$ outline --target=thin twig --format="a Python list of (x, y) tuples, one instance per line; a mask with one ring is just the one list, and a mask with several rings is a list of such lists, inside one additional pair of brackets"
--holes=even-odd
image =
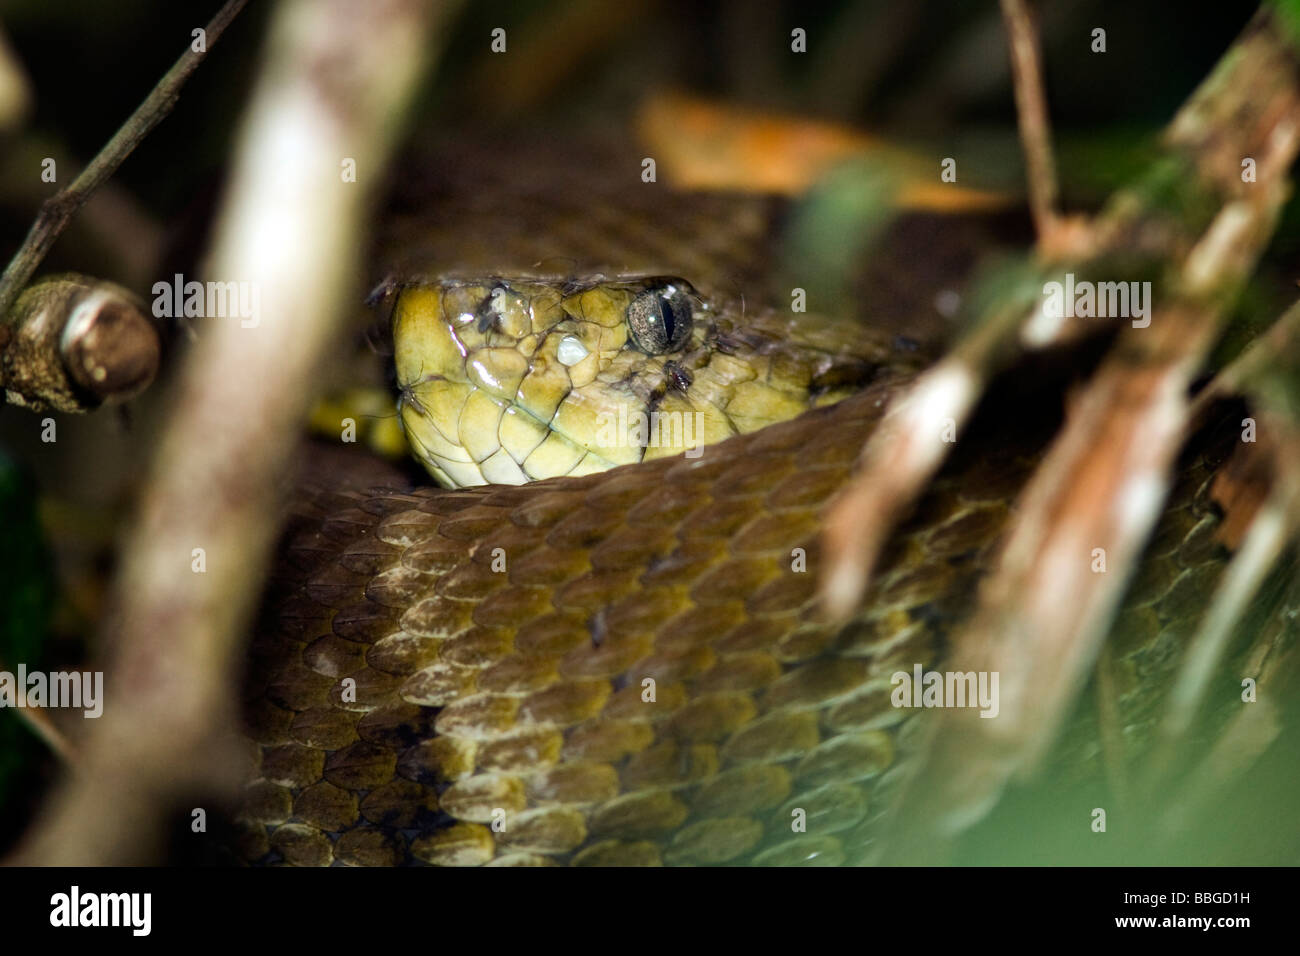
[[(109, 178), (155, 126), (171, 111), (178, 99), (181, 88), (207, 54), (188, 49), (176, 62), (143, 102), (93, 160), (70, 185), (46, 201), (23, 243), (0, 278), (0, 321), (7, 315), (11, 305), (71, 219), (99, 186)], [(229, 0), (206, 26), (205, 49), (210, 49), (248, 0)]]
[(1226, 397), (1248, 391), (1251, 384), (1257, 381), (1261, 373), (1278, 368), (1279, 356), (1291, 356), (1290, 363), (1300, 362), (1300, 302), (1292, 306), (1262, 335), (1249, 344), (1241, 353), (1219, 371), (1215, 376), (1194, 398), (1192, 404), (1193, 418), (1200, 418), (1212, 403)]
[[(1295, 533), (1295, 488), (1286, 483), (1276, 491), (1257, 513), (1241, 546), (1217, 588), (1208, 614), (1188, 648), (1170, 697), (1160, 730), (1162, 747), (1167, 754), (1191, 727), (1215, 670), (1238, 626), (1281, 553)], [(1163, 753), (1147, 762), (1158, 770), (1168, 765)]]
[(18, 710), (18, 717), (23, 720), (36, 736), (42, 740), (60, 759), (64, 765), (75, 770), (79, 762), (73, 745), (53, 724), (42, 708), (27, 704)]
[(1058, 187), (1036, 25), (1027, 0), (1002, 0), (1001, 6), (1008, 35), (1010, 58), (1020, 134), (1025, 156), (1029, 202), (1041, 246), (1049, 244), (1059, 225), (1058, 206)]
[[(23, 698), (21, 705), (16, 708), (17, 715), (39, 739), (43, 741), (62, 761), (67, 767), (75, 769), (78, 763), (75, 749), (66, 736), (56, 727), (42, 708), (31, 704), (27, 699), (27, 688), (19, 687), (18, 692)], [(0, 671), (7, 669), (4, 661), (0, 659)]]

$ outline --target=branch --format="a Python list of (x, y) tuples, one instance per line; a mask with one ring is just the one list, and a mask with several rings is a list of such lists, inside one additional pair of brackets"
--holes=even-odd
[[(32, 704), (27, 698), (27, 688), (19, 687), (18, 692), (23, 698), (22, 705), (15, 709), (18, 718), (24, 722), (35, 736), (39, 739), (69, 768), (75, 769), (79, 762), (79, 756), (70, 741), (55, 725), (42, 707)], [(6, 663), (0, 659), (0, 670), (7, 670)]]
[(1050, 246), (1059, 226), (1057, 207), (1058, 189), (1037, 32), (1027, 0), (1002, 0), (1001, 7), (1007, 32), (1020, 134), (1025, 155), (1030, 205), (1041, 247)]
[[(1181, 239), (1170, 248), (1166, 297), (1147, 324), (1122, 329), (1115, 346), (1071, 408), (1063, 429), (1016, 504), (1016, 522), (1001, 548), (996, 568), (981, 584), (978, 610), (952, 641), (951, 669), (1000, 674), (1000, 710), (996, 720), (968, 719), (972, 712), (943, 711), (928, 726), (925, 752), (898, 793), (897, 806), (910, 820), (908, 840), (928, 831), (955, 832), (982, 816), (1010, 779), (1029, 773), (1045, 752), (1096, 659), (1145, 542), (1163, 507), (1175, 461), (1194, 415), (1187, 391), (1229, 316), (1229, 308), (1268, 243), (1291, 189), (1287, 176), (1300, 148), (1300, 75), (1296, 50), (1268, 9), (1251, 26), (1173, 121), (1167, 143), (1194, 175), (1201, 198), (1218, 210), (1207, 224), (1187, 215)], [(1219, 596), (1239, 604), (1281, 548), (1280, 530), (1263, 524)], [(1211, 620), (1201, 640), (1204, 656), (1217, 654), (1222, 629), (1232, 622)], [(1239, 166), (1242, 154), (1258, 159), (1259, 182), (1242, 183)], [(1180, 691), (1194, 700), (1202, 660), (1192, 660)], [(1136, 209), (1132, 225), (1143, 225)], [(1094, 565), (1100, 549), (1105, 565)]]
[(153, 381), (159, 366), (161, 345), (158, 327), (145, 313), (139, 300), (125, 289), (108, 282), (70, 274), (44, 279), (25, 289), (5, 323), (0, 323), (0, 385), (8, 402), (37, 411), (87, 412), (108, 401), (123, 401), (139, 393)]
[[(107, 180), (153, 128), (171, 111), (178, 99), (181, 88), (205, 56), (190, 49), (183, 54), (111, 140), (69, 186), (47, 200), (21, 247), (0, 278), (0, 322), (6, 321), (10, 307), (70, 220), (98, 187)], [(249, 0), (229, 0), (206, 27), (206, 47), (213, 45)]]
[[(85, 771), (64, 783), (19, 852), (19, 859), (47, 864), (122, 864), (155, 858), (167, 810), (196, 790), (219, 796), (234, 794), (242, 767), (234, 757), (235, 679), (249, 619), (261, 587), (277, 527), (278, 498), (314, 389), (310, 385), (359, 297), (350, 285), (369, 188), (378, 186), (410, 93), (428, 57), (425, 37), (433, 21), (433, 4), (422, 0), (287, 0), (277, 10), (264, 63), (244, 125), (226, 204), (221, 214), (209, 274), (250, 282), (260, 291), (261, 321), (250, 328), (235, 320), (219, 325), (190, 354), (171, 417), (156, 452), (115, 594), (119, 609), (104, 645), (118, 648), (106, 680), (107, 707), (84, 741)], [(343, 158), (354, 158), (360, 182), (345, 182), (340, 174)], [(206, 573), (192, 573), (194, 548), (204, 549)]]
[[(825, 521), (825, 574), (820, 582), (823, 607), (831, 618), (844, 619), (855, 610), (894, 522), (904, 515), (954, 446), (944, 438), (967, 422), (992, 375), (1028, 350), (1068, 342), (1098, 326), (1098, 320), (1052, 317), (1043, 306), (1044, 282), (1061, 279), (1066, 268), (1086, 275), (1104, 265), (1112, 279), (1120, 262), (1151, 270), (1184, 260), (1201, 238), (1207, 221), (1188, 214), (1187, 209), (1225, 209), (1231, 202), (1286, 175), (1296, 90), (1293, 56), (1277, 12), (1269, 4), (1252, 21), (1209, 78), (1184, 105), (1168, 128), (1165, 154), (1129, 187), (1116, 193), (1097, 217), (1069, 241), (1077, 257), (1057, 263), (1035, 263), (1018, 276), (1014, 290), (1000, 290), (972, 322), (945, 360), (923, 374), (892, 407), (862, 452), (863, 468), (834, 503)], [(1258, 160), (1258, 183), (1242, 183), (1240, 176), (1243, 155)], [(1206, 248), (1199, 267), (1214, 261), (1215, 248)]]

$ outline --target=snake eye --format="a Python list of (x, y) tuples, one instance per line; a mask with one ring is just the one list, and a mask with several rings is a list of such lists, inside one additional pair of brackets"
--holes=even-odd
[(648, 289), (638, 294), (627, 309), (628, 328), (634, 345), (645, 353), (653, 355), (676, 351), (688, 340), (692, 329), (693, 313), (690, 298), (681, 287), (670, 283)]

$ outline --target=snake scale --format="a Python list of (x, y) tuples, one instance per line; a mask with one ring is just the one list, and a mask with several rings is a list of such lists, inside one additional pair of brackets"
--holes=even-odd
[[(688, 372), (693, 384), (706, 377), (719, 342), (761, 367), (752, 382), (798, 381), (810, 410), (773, 425), (755, 420), (695, 458), (663, 454), (606, 471), (570, 474), (522, 485), (445, 489), (420, 485), (388, 468), (359, 465), (355, 477), (307, 480), (295, 491), (287, 530), (253, 641), (248, 672), (249, 781), (238, 823), (238, 851), (247, 861), (315, 865), (465, 865), (850, 864), (871, 862), (895, 782), (924, 714), (891, 705), (890, 674), (941, 664), (953, 622), (963, 619), (1054, 420), (1020, 404), (1017, 424), (974, 430), (893, 537), (858, 616), (845, 625), (824, 624), (815, 612), (820, 520), (894, 393), (915, 375), (938, 340), (933, 281), (966, 265), (938, 237), (960, 227), (943, 223), (912, 237), (907, 277), (888, 266), (866, 271), (858, 316), (840, 317), (808, 353), (782, 342), (795, 328), (787, 299), (763, 291), (784, 210), (758, 196), (684, 195), (639, 180), (634, 158), (601, 151), (549, 153), (522, 138), (492, 151), (421, 166), (393, 200), (379, 244), (377, 275), (490, 277), (424, 288), (424, 312), (399, 295), (394, 317), (409, 323), (467, 287), (465, 327), (480, 327), (494, 289), (521, 289), (495, 276), (559, 273), (547, 307), (615, 275), (680, 277), (709, 317), (676, 357), (712, 338)], [(1127, 604), (1110, 655), (1127, 735), (1153, 720), (1166, 682), (1194, 609), (1224, 566), (1208, 485), (1225, 453), (1211, 443), (1186, 464)], [(446, 383), (415, 359), (403, 380), (401, 343), (398, 374), (408, 434), (421, 432), (420, 405)], [(612, 377), (651, 405), (672, 396), (682, 369), (656, 365), (649, 385), (624, 372)], [(1073, 760), (1097, 763), (1096, 728), (1083, 716), (1071, 728)], [(486, 455), (503, 451), (489, 427)], [(488, 318), (495, 335), (508, 308)]]

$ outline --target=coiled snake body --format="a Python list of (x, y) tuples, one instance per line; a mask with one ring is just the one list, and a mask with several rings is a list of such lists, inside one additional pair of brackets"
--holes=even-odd
[[(1025, 423), (991, 453), (958, 452), (893, 540), (858, 617), (844, 627), (821, 622), (815, 604), (821, 516), (894, 392), (914, 374), (927, 350), (922, 321), (820, 324), (754, 292), (773, 233), (772, 203), (747, 197), (674, 197), (635, 178), (601, 193), (597, 159), (546, 164), (534, 156), (472, 163), (475, 188), (455, 187), (461, 169), (442, 169), (397, 202), (380, 258), (405, 284), (394, 309), (401, 415), (418, 453), (446, 483), (519, 482), (560, 461), (561, 478), (450, 491), (398, 481), (309, 482), (298, 495), (250, 657), (247, 726), (257, 744), (238, 832), (246, 859), (307, 864), (832, 864), (870, 861), (889, 793), (920, 716), (891, 704), (891, 674), (940, 664), (951, 623), (965, 614), (1042, 435)], [(1147, 561), (1157, 582), (1131, 599), (1143, 626), (1115, 651), (1123, 701), (1160, 675), (1191, 594), (1203, 594), (1221, 565), (1206, 487), (1213, 459), (1187, 469)], [(702, 412), (708, 447), (697, 458), (624, 440), (597, 453), (581, 445), (592, 414), (635, 410)], [(636, 301), (672, 326), (648, 345), (625, 320)], [(512, 273), (542, 274), (538, 260), (562, 264), (564, 280), (508, 279)], [(1148, 694), (1124, 715), (1135, 726), (1155, 704)], [(685, 334), (673, 295), (681, 288), (693, 321)], [(900, 311), (931, 313), (932, 287)], [(505, 226), (493, 232), (491, 209), (505, 209)], [(578, 366), (608, 353), (614, 364)]]

